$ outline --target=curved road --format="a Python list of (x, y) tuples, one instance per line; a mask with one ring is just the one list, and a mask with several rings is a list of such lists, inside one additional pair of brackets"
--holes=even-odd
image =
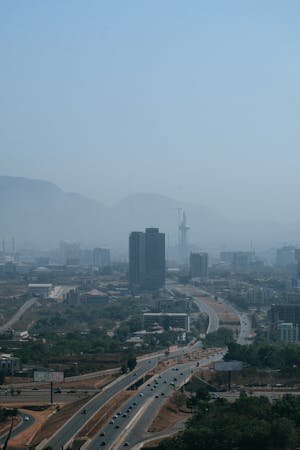
[[(11, 435), (11, 439), (16, 437), (19, 434), (25, 430), (33, 425), (35, 421), (34, 417), (29, 414), (20, 413), (18, 416), (21, 417), (21, 422), (15, 427), (14, 427)], [(4, 444), (8, 434), (8, 432), (0, 436), (0, 445)]]

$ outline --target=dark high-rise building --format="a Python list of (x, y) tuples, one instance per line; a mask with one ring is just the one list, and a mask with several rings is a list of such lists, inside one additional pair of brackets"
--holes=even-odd
[(145, 270), (144, 287), (147, 289), (158, 289), (164, 286), (165, 282), (165, 233), (160, 233), (158, 228), (147, 228), (145, 234)]
[(300, 327), (300, 305), (298, 304), (281, 304), (277, 305), (272, 305), (271, 309), (269, 311), (269, 317), (272, 323), (275, 324), (279, 322), (290, 323), (294, 325), (299, 325)]
[(131, 232), (129, 239), (129, 281), (131, 286), (139, 286), (143, 283), (145, 271), (145, 233), (141, 232)]
[(165, 280), (165, 235), (159, 232), (159, 228), (146, 228), (145, 233), (141, 232), (131, 232), (129, 239), (129, 281), (132, 286), (138, 286), (146, 289), (153, 290), (163, 287)]
[(208, 254), (203, 252), (199, 253), (191, 253), (190, 256), (190, 271), (191, 277), (195, 278), (198, 277), (204, 279), (206, 279), (208, 275)]

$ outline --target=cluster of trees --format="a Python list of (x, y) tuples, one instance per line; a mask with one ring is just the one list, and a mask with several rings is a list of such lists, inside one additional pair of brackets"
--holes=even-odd
[(220, 327), (218, 330), (207, 335), (204, 343), (206, 348), (207, 347), (219, 347), (226, 346), (233, 342), (234, 340), (233, 334), (232, 330), (224, 327)]
[(132, 371), (136, 366), (137, 365), (137, 361), (136, 357), (132, 354), (130, 355), (129, 355), (126, 363), (122, 365), (121, 369), (121, 373), (127, 373), (128, 371)]
[(138, 300), (131, 298), (126, 299), (113, 302), (106, 305), (100, 304), (88, 304), (90, 305), (81, 304), (71, 306), (63, 303), (52, 310), (46, 309), (39, 313), (44, 316), (37, 320), (31, 331), (37, 334), (42, 334), (46, 332), (57, 330), (62, 331), (81, 328), (84, 323), (91, 327), (95, 327), (100, 325), (108, 329), (112, 327), (115, 322), (128, 320), (128, 325), (131, 332), (133, 327), (141, 324), (141, 314), (142, 304)]
[(8, 418), (13, 417), (15, 417), (17, 415), (18, 411), (16, 408), (10, 409), (4, 408), (0, 408), (0, 423), (1, 423), (5, 422)]
[(246, 346), (233, 342), (228, 345), (228, 352), (225, 356), (225, 359), (230, 360), (239, 360), (248, 363), (248, 364), (262, 368), (266, 368), (279, 369), (286, 374), (291, 374), (295, 375), (300, 373), (300, 346), (291, 344), (285, 345), (281, 343), (275, 344), (254, 344)]
[(174, 438), (162, 442), (156, 449), (163, 450), (238, 450), (282, 450), (295, 448), (300, 445), (300, 399), (292, 396), (287, 396), (272, 403), (265, 397), (247, 397), (243, 396), (232, 404), (223, 399), (219, 399), (214, 402), (210, 402), (201, 398), (197, 405), (197, 411), (188, 423), (186, 430)]
[(87, 334), (82, 334), (78, 332), (70, 332), (65, 335), (61, 335), (54, 333), (44, 333), (41, 340), (37, 341), (30, 341), (23, 344), (21, 348), (15, 351), (15, 355), (21, 358), (23, 363), (41, 363), (46, 364), (52, 359), (56, 359), (60, 357), (78, 355), (94, 355), (106, 353), (120, 352), (122, 342), (118, 336), (111, 337), (99, 329), (93, 329)]

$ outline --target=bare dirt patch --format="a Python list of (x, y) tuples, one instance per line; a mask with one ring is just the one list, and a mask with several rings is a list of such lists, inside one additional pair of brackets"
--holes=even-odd
[(63, 383), (59, 384), (59, 387), (68, 388), (66, 387), (83, 388), (88, 387), (99, 388), (103, 387), (112, 381), (116, 378), (116, 375), (110, 374), (99, 377), (98, 377), (87, 379), (76, 381), (66, 381)]
[[(11, 425), (11, 421), (10, 419), (0, 424), (0, 436), (1, 436), (9, 431)], [(19, 417), (15, 417), (14, 420), (14, 427), (18, 425), (19, 422), (20, 424), (20, 419)]]
[(185, 407), (185, 399), (183, 398), (181, 399), (178, 397), (179, 393), (175, 393), (161, 408), (158, 413), (158, 414), (152, 423), (148, 431), (151, 432), (159, 432), (167, 430), (174, 426), (177, 422), (185, 420), (191, 416), (190, 410)]
[(22, 448), (26, 445), (29, 445), (31, 441), (36, 434), (43, 425), (54, 412), (56, 407), (53, 406), (43, 411), (22, 410), (23, 413), (30, 413), (34, 417), (35, 421), (32, 426), (25, 430), (21, 433), (15, 438), (9, 440), (10, 447), (17, 448)]
[(50, 437), (74, 414), (90, 399), (86, 397), (70, 404), (68, 404), (62, 407), (59, 412), (57, 412), (50, 417), (41, 427), (32, 439), (30, 444), (36, 445), (40, 442)]

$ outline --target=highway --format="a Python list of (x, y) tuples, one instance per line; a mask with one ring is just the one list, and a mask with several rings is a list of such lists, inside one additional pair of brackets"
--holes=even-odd
[[(237, 341), (240, 345), (245, 345), (249, 344), (249, 340), (252, 334), (251, 323), (247, 313), (240, 311), (230, 303), (226, 301), (222, 298), (218, 297), (218, 301), (225, 304), (229, 308), (239, 317), (240, 321), (240, 332)], [(219, 328), (219, 322), (217, 314), (213, 309), (213, 308), (206, 304), (204, 300), (199, 299), (197, 296), (193, 296), (193, 293), (188, 294), (189, 291), (187, 291), (187, 295), (191, 295), (194, 301), (198, 306), (201, 310), (207, 313), (209, 317), (209, 324), (208, 328), (207, 333), (215, 331)], [(198, 289), (199, 293), (202, 294), (207, 295), (213, 299), (214, 295), (207, 291), (193, 287), (193, 289)]]
[[(0, 401), (2, 404), (13, 403), (41, 403), (45, 404), (50, 403), (51, 399), (50, 390), (50, 385), (49, 388), (34, 388), (30, 389), (22, 388), (20, 394), (11, 395), (10, 391), (2, 389), (0, 391)], [(61, 389), (61, 393), (56, 393), (54, 387), (53, 398), (53, 403), (69, 403), (77, 400), (80, 398), (97, 393), (99, 393), (99, 389), (73, 389), (69, 388), (65, 389)]]
[[(86, 447), (90, 450), (98, 450), (106, 448), (113, 450), (125, 447), (131, 448), (140, 442), (149, 437), (148, 430), (152, 422), (166, 399), (172, 395), (175, 389), (178, 389), (188, 381), (194, 371), (199, 369), (194, 361), (189, 363), (178, 364), (174, 367), (167, 369), (162, 373), (153, 377), (141, 386), (134, 396), (127, 401), (122, 407), (108, 422), (99, 433), (97, 437)], [(222, 358), (224, 353), (223, 352), (211, 357), (205, 357), (200, 360), (200, 367)]]
[[(208, 315), (209, 321), (208, 327), (206, 333), (211, 333), (216, 331), (219, 327), (219, 321), (218, 316), (215, 310), (205, 302), (205, 300), (200, 297), (204, 291), (201, 290), (194, 286), (190, 285), (185, 286), (181, 285), (175, 285), (177, 290), (187, 297), (191, 297), (194, 303), (196, 304), (200, 311), (205, 313)], [(212, 294), (204, 293), (210, 295)]]
[(56, 432), (47, 442), (47, 446), (50, 446), (54, 449), (60, 449), (67, 445), (80, 430), (87, 423), (89, 419), (93, 417), (102, 406), (115, 395), (119, 392), (124, 390), (136, 381), (148, 371), (154, 367), (155, 367), (158, 361), (159, 357), (154, 357), (152, 358), (138, 363), (134, 371), (126, 375), (122, 376), (106, 387), (98, 394), (91, 399), (85, 406), (86, 413), (84, 414), (80, 411), (71, 417), (71, 419), (66, 422), (63, 427)]
[(9, 329), (21, 318), (23, 314), (37, 302), (37, 298), (32, 298), (28, 300), (18, 309), (18, 310), (4, 325), (0, 326), (0, 334), (4, 333)]
[[(15, 427), (14, 427), (11, 435), (11, 439), (15, 437), (22, 432), (31, 426), (32, 426), (35, 421), (35, 419), (29, 414), (28, 414), (21, 413), (17, 415), (21, 418), (21, 422)], [(0, 436), (0, 445), (4, 444), (8, 434), (8, 432)]]
[(249, 340), (251, 338), (252, 330), (251, 323), (247, 313), (241, 312), (233, 308), (238, 315), (239, 315), (241, 327), (239, 335), (237, 342), (241, 345), (246, 345), (250, 343)]

